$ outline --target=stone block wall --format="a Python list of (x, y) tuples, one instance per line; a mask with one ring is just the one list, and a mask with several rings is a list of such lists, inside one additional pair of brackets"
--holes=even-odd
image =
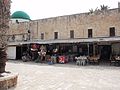
[(95, 13), (91, 14), (89, 12), (87, 13), (83, 13), (71, 15), (61, 16), (50, 18), (35, 20), (30, 21), (29, 24), (31, 25), (29, 25), (25, 23), (20, 23), (17, 27), (16, 29), (16, 25), (10, 25), (11, 29), (9, 31), (10, 33), (8, 34), (11, 34), (16, 33), (14, 34), (21, 33), (27, 33), (27, 28), (31, 30), (31, 39), (41, 39), (41, 33), (44, 33), (44, 39), (47, 40), (54, 39), (54, 32), (58, 32), (58, 39), (69, 39), (70, 37), (70, 30), (74, 30), (74, 38), (88, 38), (88, 29), (92, 29), (93, 31), (93, 37), (109, 37), (109, 28), (111, 27), (115, 27), (115, 30), (116, 36), (120, 36), (120, 13), (118, 9), (116, 8), (117, 9), (112, 9), (105, 11), (100, 11), (99, 13)]
[(3, 77), (0, 78), (0, 90), (9, 90), (7, 89), (17, 85), (18, 74), (10, 74), (10, 75)]

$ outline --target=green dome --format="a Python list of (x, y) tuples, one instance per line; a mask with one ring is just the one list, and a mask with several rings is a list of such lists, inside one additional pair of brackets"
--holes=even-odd
[(13, 19), (25, 19), (30, 20), (30, 18), (28, 14), (22, 11), (17, 11), (13, 13), (11, 17)]

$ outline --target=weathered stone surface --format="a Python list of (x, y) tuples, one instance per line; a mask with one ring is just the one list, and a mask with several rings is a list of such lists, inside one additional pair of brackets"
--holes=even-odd
[(79, 66), (78, 66), (74, 64), (56, 64), (52, 65), (36, 63), (32, 62), (25, 62), (27, 63), (20, 61), (10, 61), (10, 59), (7, 63), (6, 69), (9, 70), (11, 70), (13, 72), (17, 72), (19, 73), (19, 77), (17, 86), (13, 88), (10, 88), (10, 90), (120, 90), (120, 67), (111, 66), (97, 65)]
[(10, 30), (8, 32), (9, 35), (16, 34), (14, 35), (25, 34), (30, 28), (31, 34), (31, 39), (41, 39), (41, 33), (44, 33), (45, 39), (46, 40), (54, 39), (54, 32), (58, 32), (58, 39), (69, 39), (70, 37), (70, 30), (74, 30), (75, 37), (73, 38), (88, 38), (88, 29), (93, 29), (93, 37), (109, 37), (109, 28), (111, 27), (115, 27), (115, 32), (116, 36), (120, 36), (120, 11), (119, 13), (118, 9), (110, 9), (110, 10), (98, 13), (98, 14), (81, 13), (79, 14), (69, 15), (56, 17), (43, 19), (35, 20), (33, 20), (29, 22), (24, 22), (17, 24), (10, 23)]
[(4, 77), (0, 77), (0, 90), (6, 90), (11, 87), (16, 86), (17, 82), (18, 74), (8, 73), (2, 73), (1, 75)]

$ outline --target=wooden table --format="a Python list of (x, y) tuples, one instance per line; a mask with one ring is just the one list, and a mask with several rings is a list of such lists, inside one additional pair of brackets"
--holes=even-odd
[(91, 63), (95, 64), (95, 63), (99, 64), (99, 61), (100, 57), (98, 56), (90, 56), (89, 58), (88, 56), (89, 63)]

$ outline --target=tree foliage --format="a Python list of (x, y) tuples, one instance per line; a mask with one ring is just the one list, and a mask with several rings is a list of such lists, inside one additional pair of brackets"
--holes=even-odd
[(90, 14), (95, 13), (106, 11), (110, 8), (108, 6), (103, 4), (102, 6), (101, 4), (99, 9), (98, 6), (95, 10), (91, 9), (93, 8), (89, 9)]

